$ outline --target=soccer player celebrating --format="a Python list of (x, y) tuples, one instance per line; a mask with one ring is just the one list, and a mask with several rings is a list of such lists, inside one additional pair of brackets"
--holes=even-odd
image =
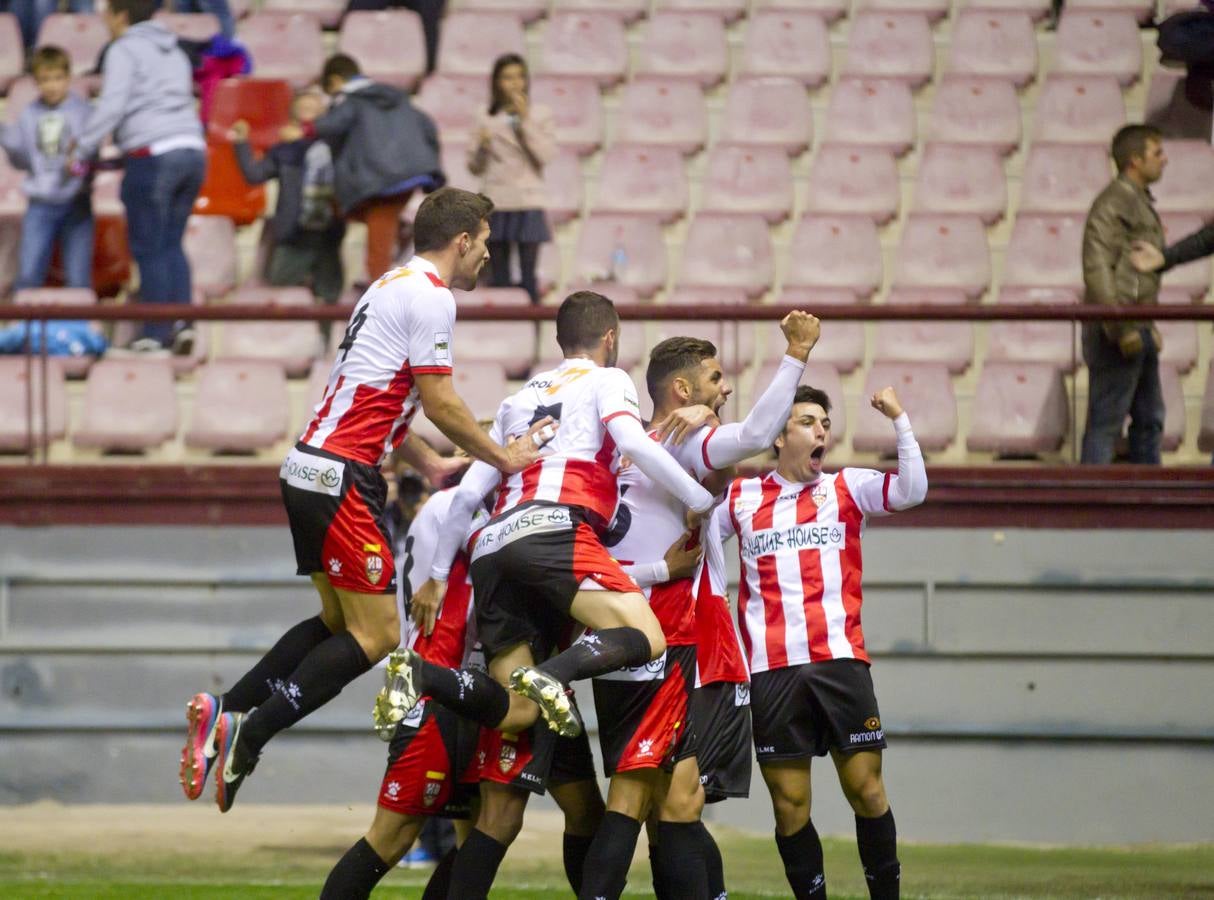
[(752, 679), (751, 696), (756, 756), (771, 795), (776, 822), (776, 842), (796, 900), (826, 898), (821, 844), (810, 817), (810, 764), (813, 757), (831, 753), (844, 794), (855, 813), (859, 852), (872, 898), (897, 898), (900, 874), (894, 821), (881, 775), (881, 750), (886, 746), (861, 628), (862, 534), (867, 519), (914, 507), (925, 499), (928, 484), (921, 452), (893, 388), (886, 388), (871, 397), (872, 406), (891, 420), (897, 433), (898, 474), (852, 468), (824, 475), (823, 464), (830, 437), (830, 400), (820, 389), (798, 387), (786, 426), (775, 441), (778, 468), (767, 476), (734, 480), (712, 519), (717, 534), (738, 536), (741, 567), (738, 616)]

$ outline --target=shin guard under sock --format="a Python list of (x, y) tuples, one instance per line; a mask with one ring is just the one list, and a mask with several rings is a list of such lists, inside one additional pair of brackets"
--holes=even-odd
[(382, 860), (366, 840), (362, 838), (351, 847), (331, 871), (322, 889), (320, 900), (362, 900), (369, 897), (372, 890), (388, 871), (392, 868)]
[(222, 709), (226, 712), (247, 712), (266, 701), (281, 682), (293, 672), (312, 649), (333, 635), (319, 615), (299, 623), (284, 633), (272, 648), (222, 696)]
[(796, 900), (826, 900), (827, 894), (824, 874), (823, 853), (819, 837), (813, 824), (810, 820), (803, 829), (790, 836), (776, 835), (776, 844), (783, 861), (787, 878)]
[(507, 847), (481, 831), (474, 829), (457, 853), (451, 873), (450, 886), (447, 895), (448, 900), (485, 900), (501, 862), (507, 852)]
[(510, 699), (508, 691), (485, 672), (475, 669), (449, 669), (422, 660), (422, 693), (429, 695), (436, 701), (457, 714), (490, 728), (495, 728), (506, 715), (509, 709)]
[(623, 668), (641, 666), (650, 660), (652, 650), (648, 639), (641, 630), (629, 627), (616, 627), (585, 635), (560, 654), (539, 665), (539, 669), (557, 678), (566, 685), (574, 681), (598, 676)]
[(701, 820), (693, 824), (699, 839), (707, 874), (709, 895), (714, 900), (723, 900), (728, 896), (723, 873), (723, 860), (717, 843)]
[(864, 818), (856, 816), (856, 829), (858, 848), (869, 890), (872, 900), (895, 900), (899, 897), (900, 883), (900, 866), (896, 852), (896, 828), (891, 808), (885, 814), (876, 818)]
[(620, 813), (609, 811), (604, 815), (585, 860), (582, 888), (578, 895), (580, 900), (616, 900), (621, 894), (626, 884), (641, 825), (638, 821)]
[(710, 900), (706, 861), (703, 855), (703, 844), (695, 823), (659, 822), (657, 829), (658, 835), (657, 854), (661, 869), (668, 879), (668, 889), (671, 900)]
[(585, 861), (594, 836), (575, 835), (565, 832), (563, 836), (563, 860), (566, 877), (575, 895), (581, 890)]
[(420, 900), (445, 900), (449, 893), (451, 877), (458, 848), (453, 847), (442, 856), (426, 885)]

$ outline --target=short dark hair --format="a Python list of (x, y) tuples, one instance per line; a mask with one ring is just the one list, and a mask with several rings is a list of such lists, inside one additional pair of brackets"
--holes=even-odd
[(491, 74), (489, 115), (494, 115), (505, 106), (508, 98), (504, 96), (498, 87), (498, 79), (502, 71), (509, 66), (517, 65), (522, 67), (526, 84), (526, 89), (529, 93), (530, 85), (529, 70), (525, 59), (517, 53), (508, 53), (498, 57), (495, 62)]
[(29, 66), (30, 72), (36, 75), (39, 69), (58, 69), (71, 74), (71, 60), (67, 53), (60, 47), (53, 45), (44, 45), (35, 49), (30, 58)]
[(1139, 124), (1131, 124), (1123, 127), (1116, 132), (1111, 144), (1111, 154), (1119, 173), (1126, 170), (1134, 156), (1145, 156), (1148, 140), (1161, 141), (1163, 136), (1161, 130), (1151, 125)]
[(321, 76), (321, 83), (322, 87), (326, 86), (330, 78), (337, 77), (347, 81), (362, 74), (357, 62), (350, 55), (339, 53), (328, 58), (324, 64)]
[(475, 236), (482, 221), (487, 219), (493, 210), (493, 203), (489, 198), (481, 194), (450, 187), (444, 187), (430, 194), (420, 206), (414, 220), (414, 238), (415, 252), (420, 253), (443, 249), (456, 237), (465, 232)]
[(595, 291), (583, 290), (569, 295), (560, 305), (556, 319), (557, 341), (563, 352), (568, 353), (595, 348), (605, 332), (618, 327), (619, 317), (611, 300)]
[(661, 341), (652, 348), (646, 372), (647, 389), (654, 403), (658, 404), (658, 393), (672, 376), (679, 374), (692, 367), (698, 367), (703, 360), (717, 357), (717, 350), (714, 344), (706, 340), (683, 336), (675, 336)]
[(127, 21), (131, 25), (151, 19), (157, 8), (157, 0), (109, 0), (109, 12), (116, 14), (125, 12), (127, 16)]

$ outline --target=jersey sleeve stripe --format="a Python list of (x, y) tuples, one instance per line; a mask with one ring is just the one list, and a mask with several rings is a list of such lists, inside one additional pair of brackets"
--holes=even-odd
[(450, 375), (453, 371), (452, 367), (446, 366), (420, 366), (411, 368), (414, 374), (427, 374)]
[(710, 461), (708, 453), (708, 446), (717, 428), (714, 426), (705, 437), (701, 447), (703, 461), (706, 467), (711, 470), (717, 469)]
[(612, 413), (602, 418), (602, 422), (606, 424), (616, 417), (626, 415), (631, 416), (640, 422), (639, 416), (629, 411), (621, 410)]
[(891, 513), (895, 511), (889, 505), (889, 490), (892, 477), (892, 473), (887, 472), (884, 477), (882, 489), (882, 501), (884, 510)]

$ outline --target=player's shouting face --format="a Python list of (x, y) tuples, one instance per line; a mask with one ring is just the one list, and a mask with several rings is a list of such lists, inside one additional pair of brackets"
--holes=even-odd
[(476, 236), (469, 234), (462, 235), (459, 240), (459, 255), (452, 278), (452, 287), (461, 290), (472, 290), (476, 285), (480, 271), (489, 259), (487, 244), (490, 234), (490, 230), (487, 220), (481, 220)]
[(786, 462), (795, 473), (795, 481), (811, 481), (821, 474), (830, 434), (831, 421), (827, 412), (820, 404), (812, 402), (794, 403), (784, 431), (777, 438), (775, 444), (780, 456), (782, 464)]

